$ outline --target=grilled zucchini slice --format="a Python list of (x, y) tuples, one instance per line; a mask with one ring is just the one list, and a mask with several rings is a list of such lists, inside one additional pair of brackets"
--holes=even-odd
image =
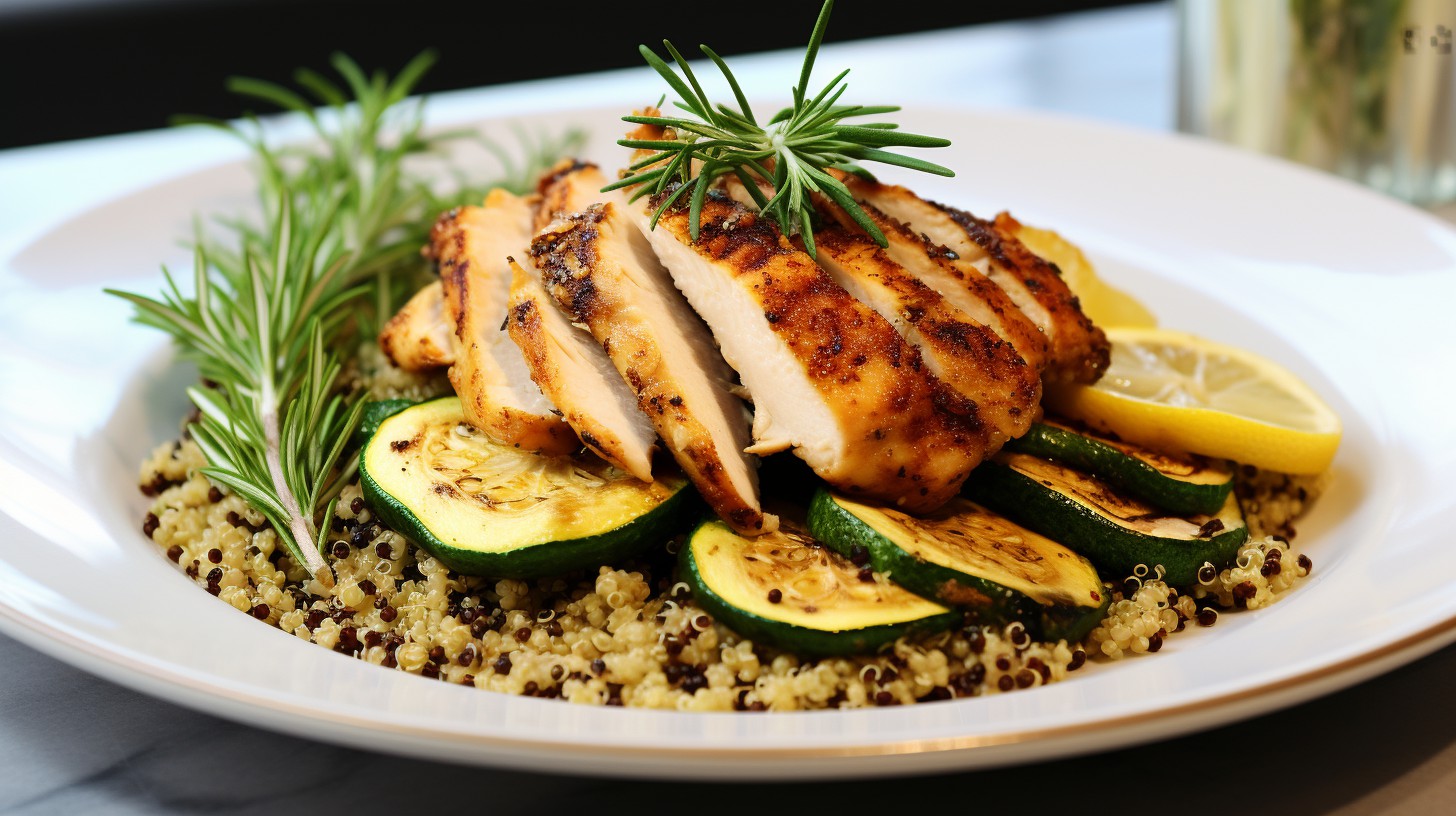
[(914, 594), (876, 574), (868, 581), (861, 579), (859, 566), (813, 540), (795, 523), (782, 517), (780, 530), (751, 538), (741, 536), (718, 520), (705, 521), (689, 536), (679, 553), (680, 576), (691, 588), (697, 602), (716, 619), (747, 639), (807, 656), (827, 656), (870, 652), (907, 634), (948, 629), (960, 622), (962, 615)]
[(1059, 544), (961, 497), (932, 513), (913, 516), (891, 508), (857, 502), (822, 489), (813, 497), (808, 514), (810, 532), (819, 540), (845, 557), (866, 559), (874, 570), (888, 574), (891, 580), (920, 595), (973, 612), (981, 623), (1003, 624), (1018, 620), (1044, 639), (1079, 639), (1100, 622), (1111, 599), (1095, 567), (1080, 555)]
[(682, 531), (699, 510), (689, 483), (678, 473), (659, 475), (653, 483), (645, 483), (586, 452), (567, 456), (544, 456), (499, 443), (465, 421), (459, 398), (451, 396), (413, 405), (386, 403), (365, 414), (376, 425), (360, 457), (360, 475), (366, 502), (383, 521), (459, 573), (507, 578), (531, 578), (612, 563), (640, 554)]
[(1213, 514), (1223, 507), (1233, 487), (1234, 471), (1228, 465), (1195, 455), (1174, 456), (1074, 429), (1048, 420), (1032, 425), (1027, 434), (1006, 444), (1005, 449), (1047, 458), (1086, 472), (1118, 488), (1126, 494), (1172, 514)]
[(1222, 568), (1231, 563), (1249, 536), (1236, 496), (1230, 493), (1216, 514), (1171, 515), (1121, 493), (1108, 484), (1069, 467), (1032, 455), (1003, 451), (994, 458), (979, 465), (964, 487), (968, 497), (1088, 557), (1104, 574), (1117, 579), (1136, 574), (1139, 564), (1151, 571), (1161, 567), (1164, 579), (1174, 586), (1192, 586), (1204, 562)]

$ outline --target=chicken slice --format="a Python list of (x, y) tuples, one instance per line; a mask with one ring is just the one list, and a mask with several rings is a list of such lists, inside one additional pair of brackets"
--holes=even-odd
[(578, 448), (578, 440), (571, 427), (555, 411), (555, 406), (531, 380), (521, 352), (503, 330), (511, 279), (506, 257), (527, 243), (532, 209), (530, 202), (496, 189), (481, 206), (460, 207), (444, 214), (432, 229), (431, 248), (438, 263), (445, 314), (455, 329), (450, 336), (453, 362), (448, 373), (469, 422), (502, 442), (551, 455), (566, 454)]
[(506, 331), (522, 353), (531, 378), (562, 413), (563, 418), (589, 449), (643, 481), (652, 481), (652, 458), (656, 450), (656, 433), (646, 415), (638, 408), (636, 397), (617, 372), (609, 358), (593, 337), (573, 324), (547, 292), (540, 275), (525, 254), (525, 244), (520, 254), (509, 261), (512, 272)]
[(1054, 266), (1037, 257), (1014, 237), (1014, 232), (978, 218), (966, 211), (924, 200), (904, 187), (880, 184), (852, 178), (845, 180), (857, 200), (872, 206), (921, 235), (931, 244), (950, 251), (961, 265), (973, 266), (1002, 289), (1014, 304), (1047, 334), (1049, 357), (1044, 375), (1053, 380), (1094, 382), (1107, 367), (1110, 348), (1105, 336), (1083, 313), (1078, 302)]
[(423, 371), (451, 365), (454, 361), (451, 339), (452, 326), (446, 313), (441, 282), (437, 280), (422, 288), (389, 320), (379, 334), (378, 340), (382, 351), (397, 367), (409, 371)]
[[(762, 512), (758, 494), (756, 457), (744, 452), (750, 443), (750, 415), (745, 404), (733, 392), (736, 377), (720, 355), (711, 333), (690, 307), (623, 208), (620, 196), (605, 196), (597, 192), (607, 181), (593, 165), (579, 165), (552, 181), (544, 198), (569, 202), (561, 209), (570, 212), (547, 226), (534, 239), (530, 253), (547, 286), (563, 309), (588, 327), (637, 396), (638, 405), (654, 424), (666, 448), (672, 453), (708, 504), (735, 529), (752, 535), (777, 529), (777, 518)], [(597, 198), (617, 199), (592, 204), (577, 212), (580, 203)]]
[(917, 348), (930, 372), (976, 404), (980, 418), (994, 429), (990, 441), (993, 453), (1007, 439), (1025, 434), (1038, 410), (1041, 393), (1040, 378), (1011, 344), (1003, 340), (988, 326), (972, 318), (894, 260), (863, 231), (836, 225), (815, 230), (818, 263), (849, 293), (884, 317), (909, 343)]
[(704, 202), (699, 240), (691, 239), (686, 208), (669, 209), (652, 231), (646, 228), (654, 202), (639, 201), (630, 210), (683, 294), (713, 331), (725, 359), (737, 372), (755, 401), (754, 435), (763, 451), (789, 445), (819, 476), (847, 494), (889, 502), (913, 512), (933, 509), (954, 495), (988, 448), (987, 428), (974, 416), (974, 407), (926, 371), (919, 354), (880, 315), (851, 296), (767, 220), (716, 191)]

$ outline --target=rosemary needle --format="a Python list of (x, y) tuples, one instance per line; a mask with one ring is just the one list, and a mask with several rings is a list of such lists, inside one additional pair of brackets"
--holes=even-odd
[[(638, 115), (622, 117), (629, 123), (663, 128), (663, 138), (619, 140), (619, 145), (648, 152), (604, 191), (636, 186), (633, 197), (665, 194), (651, 217), (653, 227), (663, 212), (689, 193), (691, 237), (698, 238), (702, 198), (718, 179), (731, 174), (739, 179), (762, 211), (789, 235), (801, 235), (809, 253), (813, 256), (812, 195), (820, 192), (842, 208), (883, 247), (887, 240), (831, 170), (869, 176), (859, 162), (872, 161), (945, 176), (955, 175), (946, 167), (885, 149), (891, 147), (931, 148), (949, 146), (947, 139), (902, 132), (891, 122), (848, 124), (846, 120), (895, 112), (899, 107), (844, 105), (839, 101), (847, 89), (847, 69), (811, 97), (808, 85), (834, 2), (825, 0), (812, 32), (791, 105), (760, 125), (735, 77), (722, 58), (706, 45), (699, 48), (719, 69), (735, 96), (737, 107), (711, 102), (682, 54), (667, 40), (662, 43), (679, 71), (645, 45), (638, 48), (646, 61), (681, 98), (675, 104), (690, 116)], [(760, 190), (761, 183), (773, 192), (771, 197)]]

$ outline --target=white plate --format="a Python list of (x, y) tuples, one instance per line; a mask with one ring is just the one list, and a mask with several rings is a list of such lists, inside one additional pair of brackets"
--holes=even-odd
[[(1040, 116), (923, 109), (906, 112), (908, 128), (950, 136), (956, 145), (933, 156), (961, 172), (955, 181), (887, 174), (934, 197), (987, 212), (1006, 207), (1027, 222), (1057, 228), (1089, 250), (1107, 278), (1139, 294), (1168, 325), (1258, 350), (1298, 371), (1339, 410), (1347, 427), (1332, 488), (1300, 526), (1300, 542), (1315, 560), (1314, 577), (1282, 603), (1170, 639), (1162, 654), (1090, 670), (1061, 684), (1014, 694), (877, 710), (741, 715), (604, 709), (482, 692), (368, 666), (261, 625), (197, 590), (137, 530), (146, 504), (134, 487), (139, 461), (154, 444), (174, 436), (188, 374), (173, 364), (160, 334), (127, 324), (128, 308), (98, 291), (104, 284), (156, 292), (160, 261), (186, 262), (176, 245), (194, 212), (231, 210), (247, 199), (248, 177), (235, 163), (169, 180), (61, 223), (4, 261), (0, 290), (0, 628), (43, 651), (125, 685), (252, 724), (348, 744), (458, 761), (643, 776), (795, 778), (888, 774), (991, 766), (1103, 749), (1192, 731), (1302, 701), (1389, 670), (1456, 639), (1456, 556), (1450, 519), (1456, 511), (1456, 423), (1449, 422), (1456, 368), (1456, 332), (1445, 315), (1456, 298), (1456, 234), (1434, 218), (1344, 183), (1304, 170), (1185, 139)], [(537, 124), (581, 123), (598, 132), (589, 156), (615, 162), (616, 110), (539, 116)]]

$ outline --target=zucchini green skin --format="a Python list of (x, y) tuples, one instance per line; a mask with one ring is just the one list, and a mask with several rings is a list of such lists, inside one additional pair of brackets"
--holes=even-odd
[[(458, 573), (503, 578), (529, 579), (613, 563), (642, 554), (678, 535), (701, 511), (700, 500), (688, 481), (671, 497), (647, 513), (626, 524), (600, 534), (527, 546), (504, 552), (482, 552), (453, 546), (439, 539), (407, 505), (381, 487), (361, 455), (359, 471), (363, 495), (372, 512), (388, 527), (406, 537)], [(365, 421), (370, 423), (370, 443), (384, 420), (416, 404), (403, 400), (392, 400), (365, 407)]]
[[(812, 498), (808, 512), (808, 524), (811, 534), (827, 547), (846, 557), (857, 547), (862, 547), (869, 553), (869, 564), (875, 571), (887, 574), (891, 580), (914, 593), (948, 605), (972, 609), (980, 623), (999, 624), (1021, 621), (1033, 635), (1049, 640), (1079, 640), (1102, 621), (1111, 600), (1111, 593), (1098, 586), (1098, 602), (1095, 606), (1045, 605), (1020, 592), (985, 578), (922, 559), (904, 549), (837, 503), (829, 491), (821, 488)], [(975, 603), (967, 605), (967, 598), (975, 598)]]
[(1171, 477), (1147, 462), (1092, 437), (1042, 423), (1035, 423), (1025, 435), (1006, 444), (1006, 449), (1051, 459), (1087, 472), (1137, 498), (1173, 514), (1214, 514), (1222, 507), (1233, 487), (1234, 474), (1230, 471), (1225, 482), (1213, 484), (1198, 484)]
[(962, 623), (963, 615), (954, 610), (897, 624), (884, 624), (857, 629), (834, 631), (815, 629), (769, 618), (740, 608), (728, 602), (704, 579), (693, 553), (692, 539), (710, 525), (722, 523), (716, 519), (705, 519), (683, 543), (678, 555), (680, 579), (688, 584), (696, 602), (716, 620), (746, 639), (808, 657), (825, 657), (871, 653), (904, 636), (948, 630)]
[(1013, 520), (1088, 557), (1104, 575), (1119, 579), (1134, 575), (1138, 566), (1164, 568), (1163, 579), (1173, 586), (1186, 587), (1196, 583), (1198, 571), (1206, 561), (1221, 569), (1233, 562), (1240, 547), (1248, 540), (1248, 527), (1241, 525), (1205, 539), (1174, 540), (1131, 531), (1109, 520), (1077, 501), (1000, 462), (989, 460), (979, 464), (965, 484), (964, 492), (972, 499)]

